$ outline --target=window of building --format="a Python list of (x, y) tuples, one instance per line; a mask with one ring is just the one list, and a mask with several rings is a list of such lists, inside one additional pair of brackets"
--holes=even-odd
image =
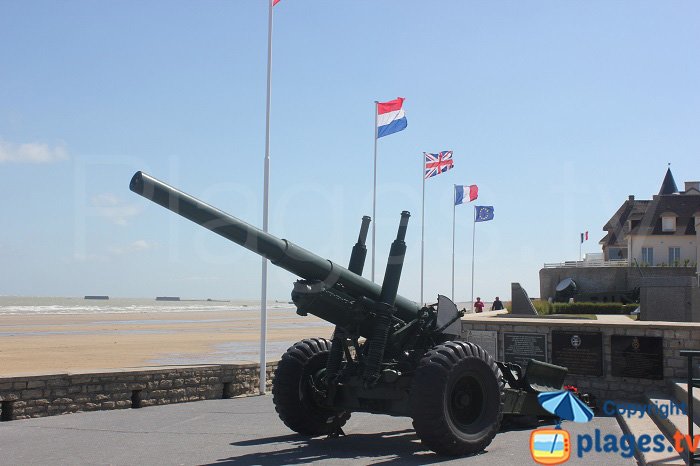
[(665, 232), (675, 232), (676, 230), (676, 217), (670, 216), (666, 216), (662, 217), (662, 231)]
[(680, 263), (680, 247), (669, 247), (669, 265), (679, 265)]
[(653, 248), (649, 248), (643, 247), (642, 250), (642, 263), (645, 264), (650, 265), (654, 265), (653, 260)]
[(610, 247), (608, 250), (608, 260), (621, 260), (625, 259), (627, 255), (626, 252), (627, 252), (626, 248)]

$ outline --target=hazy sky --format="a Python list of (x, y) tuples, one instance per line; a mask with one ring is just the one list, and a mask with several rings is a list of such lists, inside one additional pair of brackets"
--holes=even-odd
[[(402, 209), (413, 212), (407, 237), (408, 251), (400, 293), (417, 301), (419, 294), (422, 151), (454, 150), (455, 169), (426, 181), (426, 298), (450, 293), (453, 184), (478, 184), (481, 204), (495, 206), (495, 220), (476, 225), (476, 294), (489, 301), (496, 295), (510, 299), (510, 282), (520, 282), (533, 297), (539, 295), (538, 272), (544, 263), (578, 259), (580, 232), (591, 231), (583, 252), (599, 252), (603, 225), (630, 193), (646, 200), (658, 191), (669, 161), (677, 182), (700, 179), (700, 3), (695, 1), (552, 1), (282, 0), (275, 8), (272, 111), (270, 231), (346, 266), (362, 217), (372, 211), (373, 101), (404, 97), (408, 129), (379, 140), (377, 262), (381, 278)], [(129, 192), (128, 181), (140, 169), (253, 224), (261, 225), (268, 9), (264, 0), (196, 1), (0, 1), (0, 190), (3, 218), (0, 230), (0, 294), (80, 296), (87, 294), (140, 297), (164, 296), (258, 298), (260, 283), (259, 257)], [(470, 298), (473, 206), (457, 206), (457, 300)], [(269, 298), (288, 299), (294, 276), (271, 266)]]

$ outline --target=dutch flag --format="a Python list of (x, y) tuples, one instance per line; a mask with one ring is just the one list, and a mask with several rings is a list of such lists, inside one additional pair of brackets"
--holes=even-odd
[(404, 129), (407, 127), (407, 120), (402, 105), (405, 99), (399, 96), (397, 99), (386, 102), (377, 102), (377, 138), (379, 138), (395, 133)]

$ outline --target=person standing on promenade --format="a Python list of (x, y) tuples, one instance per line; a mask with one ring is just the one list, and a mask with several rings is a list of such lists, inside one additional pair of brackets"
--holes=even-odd
[(484, 304), (480, 299), (480, 297), (478, 297), (477, 296), (476, 301), (474, 304), (474, 308), (476, 313), (480, 313), (483, 312)]
[(503, 303), (500, 300), (498, 296), (497, 296), (493, 302), (491, 308), (492, 311), (500, 310), (504, 309)]

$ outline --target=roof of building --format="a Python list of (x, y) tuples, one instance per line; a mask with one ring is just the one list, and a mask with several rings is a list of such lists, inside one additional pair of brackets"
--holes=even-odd
[(636, 200), (631, 195), (622, 205), (606, 224), (603, 228), (608, 233), (600, 240), (600, 244), (611, 246), (624, 241), (629, 229), (628, 220), (636, 220), (642, 217), (647, 209), (647, 206), (653, 201), (647, 200)]
[[(664, 195), (655, 197), (648, 206), (644, 215), (639, 222), (633, 222), (632, 228), (630, 233), (636, 235), (696, 235), (694, 215), (700, 207), (700, 198), (696, 196), (676, 195)], [(676, 217), (676, 226), (675, 231), (668, 232), (662, 231), (662, 218), (667, 216), (672, 216)]]
[(678, 194), (679, 192), (669, 166), (663, 181), (662, 185), (658, 194), (661, 195), (665, 195)]
[[(696, 235), (695, 218), (700, 215), (700, 197), (694, 187), (685, 192), (679, 192), (669, 167), (666, 173), (659, 194), (654, 196), (652, 200), (635, 200), (634, 196), (630, 196), (610, 219), (603, 228), (607, 233), (600, 242), (603, 247), (612, 246), (626, 246), (626, 235)], [(676, 217), (676, 226), (675, 231), (662, 231), (662, 218), (666, 216)]]

